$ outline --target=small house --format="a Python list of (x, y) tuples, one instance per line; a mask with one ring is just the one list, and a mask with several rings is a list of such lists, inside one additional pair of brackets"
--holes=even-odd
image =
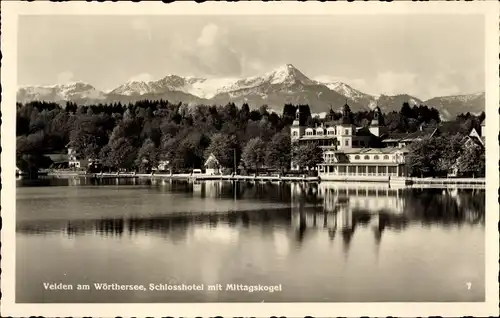
[(90, 159), (81, 157), (81, 155), (77, 153), (75, 149), (68, 143), (66, 146), (67, 150), (67, 156), (68, 164), (69, 168), (80, 169), (87, 169), (89, 166), (98, 164), (100, 162), (96, 159)]
[(51, 167), (56, 168), (64, 168), (68, 167), (69, 163), (68, 156), (66, 153), (50, 153), (44, 155), (49, 158), (52, 162), (52, 163)]
[(161, 171), (165, 171), (169, 169), (169, 164), (171, 163), (167, 160), (159, 160), (158, 163), (157, 167), (152, 169), (152, 170)]
[(224, 168), (225, 167), (222, 167), (219, 161), (215, 156), (214, 154), (210, 154), (206, 161), (205, 161), (204, 165), (206, 172), (206, 174), (211, 175), (221, 174)]

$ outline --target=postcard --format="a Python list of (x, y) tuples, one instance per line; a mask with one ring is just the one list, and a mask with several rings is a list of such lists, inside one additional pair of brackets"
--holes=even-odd
[(252, 316), (498, 316), (499, 126), (499, 2), (355, 2), (324, 3), (276, 2), (206, 3), (114, 2), (1, 2), (2, 32), (1, 104), (2, 316), (137, 316)]

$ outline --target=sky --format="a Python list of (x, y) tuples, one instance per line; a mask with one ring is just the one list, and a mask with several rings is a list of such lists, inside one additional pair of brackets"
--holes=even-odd
[(20, 16), (18, 32), (18, 85), (48, 85), (78, 81), (87, 82), (102, 90), (112, 89), (130, 80), (156, 80), (168, 75), (212, 77), (244, 77), (264, 74), (284, 64), (292, 64), (310, 78), (326, 81), (342, 81), (366, 93), (375, 94), (388, 94), (407, 93), (423, 99), (439, 96), (484, 91), (485, 82), (484, 31), (484, 17), (477, 15), (405, 15), (257, 16), (94, 16), (90, 15), (68, 16)]

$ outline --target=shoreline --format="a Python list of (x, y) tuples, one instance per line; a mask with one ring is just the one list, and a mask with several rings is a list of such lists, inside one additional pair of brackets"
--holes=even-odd
[(134, 173), (96, 173), (88, 174), (81, 172), (58, 171), (60, 172), (48, 172), (47, 176), (52, 177), (78, 177), (100, 179), (132, 179), (141, 178), (182, 180), (203, 181), (223, 180), (232, 181), (246, 181), (309, 182), (341, 182), (370, 183), (385, 183), (391, 186), (416, 187), (429, 188), (445, 188), (450, 186), (454, 187), (475, 188), (484, 188), (486, 184), (485, 178), (439, 178), (393, 177), (393, 178), (378, 176), (335, 176), (334, 178), (299, 176), (253, 176), (231, 175), (212, 175), (172, 174), (164, 174), (158, 173), (154, 174)]

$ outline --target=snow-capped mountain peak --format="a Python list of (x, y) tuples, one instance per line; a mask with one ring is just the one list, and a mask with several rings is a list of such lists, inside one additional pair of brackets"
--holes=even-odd
[(93, 86), (88, 83), (81, 81), (75, 81), (73, 82), (61, 83), (49, 85), (27, 85), (19, 86), (19, 89), (29, 89), (35, 88), (56, 89), (90, 89), (94, 88)]
[(448, 96), (444, 96), (436, 97), (446, 101), (453, 101), (457, 100), (463, 102), (468, 102), (475, 99), (479, 98), (483, 98), (485, 97), (485, 93), (483, 92), (478, 92), (476, 93), (468, 94), (464, 94)]
[(318, 81), (318, 83), (324, 85), (330, 89), (346, 97), (351, 100), (358, 102), (363, 101), (367, 101), (370, 109), (374, 108), (373, 104), (377, 97), (362, 92), (353, 88), (347, 84), (340, 81), (324, 82)]
[(348, 85), (344, 83), (339, 81), (334, 81), (336, 82), (327, 83), (323, 84), (326, 86), (330, 89), (335, 91), (347, 97), (352, 98), (359, 94), (359, 92), (355, 90), (351, 87)]
[(98, 100), (108, 102), (124, 101), (129, 102), (145, 99), (152, 99), (159, 98), (175, 102), (191, 104), (223, 104), (229, 102), (241, 103), (245, 102), (256, 108), (264, 104), (279, 110), (285, 103), (300, 104), (309, 104), (314, 112), (320, 114), (329, 110), (332, 106), (339, 107), (347, 101), (353, 110), (368, 110), (379, 106), (384, 112), (399, 111), (403, 103), (408, 103), (412, 106), (417, 105), (427, 105), (437, 109), (448, 118), (453, 118), (456, 114), (464, 112), (479, 112), (484, 110), (484, 92), (464, 95), (444, 96), (434, 98), (424, 101), (407, 94), (387, 95), (382, 94), (377, 96), (364, 93), (337, 79), (338, 77), (325, 76), (311, 79), (291, 64), (283, 64), (261, 75), (244, 78), (208, 78), (170, 74), (158, 80), (142, 81), (137, 78), (105, 92), (96, 89), (91, 85), (81, 81), (70, 83), (45, 86), (27, 86), (18, 88), (17, 100), (22, 103), (33, 101), (44, 101), (59, 102), (72, 101), (78, 104), (92, 104)]
[(82, 81), (76, 81), (78, 82), (73, 82), (61, 84), (47, 85), (29, 86), (19, 87), (17, 94), (18, 100), (44, 100), (63, 101), (81, 99), (104, 99), (105, 95), (103, 92), (96, 89), (91, 85)]
[(267, 80), (271, 84), (292, 84), (296, 82), (299, 82), (305, 85), (315, 85), (316, 83), (310, 79), (291, 64), (285, 64), (264, 75), (263, 78)]
[(80, 81), (76, 82), (72, 82), (64, 84), (54, 86), (55, 88), (59, 88), (62, 90), (69, 92), (75, 92), (87, 90), (95, 90), (95, 88), (91, 85), (87, 83)]
[(130, 80), (124, 84), (112, 90), (110, 93), (113, 94), (129, 96), (134, 95), (141, 95), (146, 94), (151, 92), (151, 88), (150, 83), (144, 82), (145, 81)]
[(317, 85), (317, 83), (310, 79), (291, 64), (284, 64), (271, 71), (264, 74), (236, 80), (232, 82), (228, 81), (226, 85), (222, 86), (218, 91), (220, 93), (226, 93), (235, 92), (243, 90), (253, 89), (261, 86), (278, 85), (282, 85), (287, 86), (299, 83), (303, 85)]

